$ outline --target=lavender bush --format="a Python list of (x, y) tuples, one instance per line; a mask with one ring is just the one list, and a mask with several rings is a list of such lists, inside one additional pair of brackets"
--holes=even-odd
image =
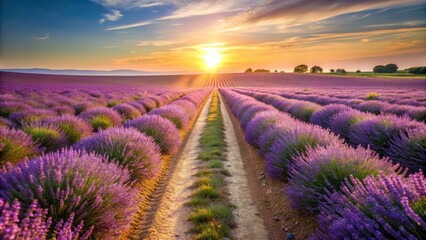
[(158, 115), (164, 118), (168, 119), (174, 123), (178, 129), (182, 129), (182, 130), (187, 128), (189, 124), (189, 117), (181, 107), (174, 105), (168, 105), (155, 109), (148, 113), (151, 115)]
[(353, 177), (346, 181), (342, 188), (341, 192), (330, 193), (320, 205), (320, 213), (318, 217), (319, 229), (310, 239), (425, 239), (426, 235), (426, 217), (425, 213), (426, 199), (426, 180), (422, 173), (418, 173), (411, 175), (407, 178), (393, 174), (386, 177), (384, 173), (380, 173), (377, 177), (370, 176), (361, 181)]
[(313, 113), (314, 112), (321, 108), (321, 106), (317, 104), (309, 102), (301, 101), (293, 104), (288, 110), (289, 113), (293, 116), (303, 121), (309, 121), (309, 120)]
[(20, 130), (13, 129), (2, 127), (0, 127), (0, 166), (6, 164), (6, 162), (10, 162), (10, 163), (14, 164), (22, 160), (26, 157), (30, 158), (34, 156), (38, 153), (38, 149), (31, 137), (24, 132)]
[(161, 166), (161, 158), (159, 146), (154, 142), (153, 138), (149, 137), (133, 128), (114, 127), (106, 130), (103, 130), (89, 137), (82, 140), (74, 145), (73, 148), (79, 150), (83, 149), (89, 152), (94, 152), (106, 157), (109, 162), (114, 162), (129, 170), (132, 180), (141, 181), (147, 178), (151, 178), (157, 174)]
[(40, 145), (42, 151), (47, 151), (47, 152), (61, 149), (63, 147), (67, 145), (67, 140), (64, 132), (56, 125), (47, 123), (36, 122), (23, 126), (22, 130), (27, 134), (32, 137), (33, 140)]
[(177, 101), (173, 101), (170, 105), (176, 105), (180, 107), (188, 114), (189, 118), (192, 118), (197, 111), (197, 107), (191, 102), (187, 100), (175, 100)]
[(340, 144), (333, 144), (326, 147), (319, 147), (315, 149), (309, 149), (306, 153), (306, 155), (300, 156), (288, 167), (289, 181), (288, 193), (291, 200), (291, 206), (294, 208), (311, 212), (316, 212), (319, 203), (327, 192), (338, 191), (346, 178), (352, 177), (361, 180), (371, 175), (376, 175), (381, 171), (388, 173), (395, 173), (398, 167), (393, 165), (386, 159), (381, 159), (371, 150), (360, 147), (356, 149)]
[(408, 168), (411, 173), (418, 172), (416, 171), (421, 170), (426, 173), (426, 129), (419, 129), (417, 130), (411, 130), (407, 131), (407, 134), (401, 134), (393, 138), (390, 142), (389, 148), (385, 149), (385, 154), (390, 157), (391, 160), (399, 164), (404, 167)]
[(350, 128), (349, 141), (351, 144), (356, 145), (360, 144), (365, 147), (370, 146), (372, 150), (379, 152), (380, 154), (384, 154), (386, 150), (390, 147), (390, 142), (392, 138), (396, 138), (402, 134), (406, 134), (408, 130), (422, 130), (426, 131), (426, 125), (422, 123), (410, 120), (409, 118), (402, 118), (390, 115), (388, 116), (379, 116), (369, 119), (363, 120), (354, 125)]
[(320, 146), (327, 146), (331, 144), (342, 143), (342, 140), (332, 133), (317, 126), (305, 124), (301, 125), (295, 126), (288, 131), (281, 135), (276, 137), (270, 149), (270, 151), (265, 157), (265, 166), (267, 174), (271, 177), (277, 179), (287, 177), (287, 167), (294, 162), (297, 157), (306, 153), (309, 148), (314, 148)]
[(351, 110), (351, 108), (345, 105), (339, 104), (330, 104), (314, 112), (311, 117), (310, 120), (311, 123), (318, 125), (325, 128), (330, 128), (331, 124), (331, 119), (337, 114), (338, 114), (342, 112)]
[(11, 114), (15, 112), (24, 112), (30, 109), (31, 108), (27, 105), (23, 103), (12, 101), (0, 101), (0, 116), (8, 118), (10, 114)]
[(14, 122), (20, 126), (27, 125), (25, 124), (30, 124), (42, 121), (56, 116), (56, 113), (52, 111), (44, 109), (30, 109), (23, 112), (15, 112), (11, 114), (10, 115), (10, 119)]
[(64, 133), (67, 140), (67, 145), (71, 145), (92, 134), (91, 127), (87, 122), (77, 117), (70, 115), (64, 115), (50, 120), (49, 122), (57, 126)]
[(113, 107), (113, 110), (117, 111), (121, 116), (122, 116), (123, 120), (130, 120), (141, 116), (141, 113), (135, 108), (129, 104), (125, 103), (123, 103)]
[(12, 205), (0, 198), (0, 210), (1, 214), (0, 219), (0, 237), (3, 239), (69, 239), (75, 240), (79, 239), (81, 240), (88, 239), (93, 229), (91, 228), (81, 235), (80, 234), (83, 227), (83, 220), (76, 227), (72, 227), (74, 220), (74, 214), (71, 214), (70, 218), (65, 222), (61, 220), (54, 229), (51, 225), (52, 221), (50, 217), (48, 217), (48, 211), (39, 207), (37, 201), (33, 201), (26, 212), (21, 210), (21, 203), (15, 199)]
[(130, 181), (130, 176), (127, 170), (114, 163), (105, 163), (104, 159), (95, 155), (71, 150), (64, 150), (60, 152), (52, 153), (21, 163), (15, 167), (8, 165), (0, 172), (0, 197), (6, 201), (11, 202), (16, 199), (20, 201), (23, 209), (29, 208), (35, 199), (43, 209), (48, 209), (48, 215), (51, 219), (53, 226), (63, 223), (63, 219), (68, 219), (75, 215), (74, 220), (71, 225), (74, 229), (83, 221), (83, 232), (90, 231), (93, 225), (93, 236), (102, 239), (108, 237), (116, 236), (128, 227), (137, 206), (136, 198), (137, 190), (125, 184)]
[(259, 137), (269, 128), (281, 118), (285, 118), (286, 115), (284, 115), (276, 111), (264, 111), (262, 112), (256, 113), (252, 119), (249, 122), (246, 127), (245, 134), (245, 140), (250, 144), (254, 146), (258, 147), (260, 146), (259, 141)]
[(140, 103), (136, 101), (131, 102), (127, 103), (133, 107), (138, 110), (141, 115), (146, 113), (147, 111), (144, 106)]
[(155, 101), (149, 98), (144, 98), (140, 100), (135, 101), (138, 103), (143, 105), (147, 112), (148, 112), (157, 107), (157, 105)]
[(351, 110), (347, 111), (344, 111), (339, 113), (335, 115), (331, 118), (329, 126), (331, 131), (339, 135), (347, 140), (349, 139), (349, 135), (351, 127), (357, 123), (361, 121), (370, 117), (371, 117), (371, 115), (364, 113), (361, 112), (357, 110)]
[(92, 128), (94, 131), (103, 130), (107, 129), (107, 128), (120, 125), (122, 120), (120, 115), (118, 113), (111, 109), (103, 107), (100, 107), (92, 109), (82, 112), (80, 115), (80, 117), (87, 121), (91, 124)]
[(169, 120), (157, 115), (146, 115), (130, 121), (125, 122), (123, 126), (127, 128), (132, 127), (145, 134), (153, 138), (160, 148), (162, 154), (172, 154), (176, 152), (182, 143), (179, 131), (173, 123)]
[(248, 124), (255, 114), (260, 113), (266, 111), (277, 111), (274, 107), (263, 104), (261, 105), (252, 105), (252, 107), (242, 114), (240, 120), (239, 118), (240, 124), (240, 126), (244, 129), (246, 129), (247, 124)]

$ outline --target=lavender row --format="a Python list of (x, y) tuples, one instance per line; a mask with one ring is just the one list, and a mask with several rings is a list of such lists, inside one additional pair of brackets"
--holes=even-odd
[[(157, 113), (152, 111), (145, 115), (126, 122), (120, 127), (114, 127), (102, 130), (75, 143), (70, 149), (65, 148), (59, 151), (45, 154), (30, 160), (25, 160), (15, 165), (8, 163), (0, 171), (0, 201), (2, 209), (2, 214), (0, 218), (0, 235), (10, 238), (44, 239), (56, 235), (65, 239), (72, 239), (92, 237), (102, 239), (113, 239), (118, 237), (122, 232), (128, 228), (139, 203), (142, 199), (137, 197), (138, 188), (143, 187), (143, 181), (155, 177), (158, 173), (162, 164), (161, 154), (172, 154), (177, 150), (182, 142), (177, 124), (172, 119), (182, 122), (194, 117), (200, 105), (210, 90), (198, 90), (190, 93), (176, 101), (162, 107), (166, 110)], [(181, 126), (182, 131), (187, 127)]]
[(322, 106), (332, 104), (340, 104), (348, 106), (361, 111), (376, 114), (393, 114), (404, 117), (405, 116), (415, 120), (426, 122), (426, 106), (415, 106), (396, 104), (389, 103), (381, 100), (375, 100), (377, 95), (370, 93), (371, 99), (362, 100), (349, 97), (344, 99), (340, 98), (315, 95), (306, 95), (283, 92), (284, 91), (267, 91), (273, 93), (286, 98), (294, 99), (312, 102), (318, 104)]
[[(25, 108), (21, 103), (11, 102), (0, 102), (3, 106), (2, 111), (9, 114), (7, 118), (0, 119), (1, 132), (0, 141), (1, 145), (0, 166), (7, 161), (12, 162), (17, 162), (21, 160), (26, 156), (30, 157), (44, 151), (47, 152), (54, 151), (73, 144), (86, 137), (90, 136), (94, 132), (116, 126), (120, 126), (123, 122), (137, 118), (148, 112), (152, 114), (156, 113), (165, 117), (165, 115), (177, 112), (178, 116), (168, 118), (183, 128), (188, 124), (188, 118), (189, 114), (185, 114), (184, 110), (193, 112), (196, 107), (189, 101), (183, 100), (192, 98), (184, 96), (182, 92), (171, 92), (167, 91), (156, 95), (150, 95), (141, 99), (119, 104), (111, 108), (103, 107), (95, 107), (86, 109), (76, 116), (69, 114), (64, 114), (59, 116), (55, 113), (47, 109), (37, 108)], [(173, 101), (177, 101), (173, 106), (178, 105), (183, 107), (176, 109), (168, 110), (164, 106)], [(191, 90), (185, 94), (191, 95)], [(180, 116), (180, 120), (175, 119)], [(15, 129), (11, 129), (14, 125)]]
[(382, 156), (387, 156), (393, 161), (404, 167), (409, 168), (410, 172), (415, 172), (421, 169), (426, 172), (426, 125), (420, 122), (414, 121), (404, 117), (399, 117), (392, 115), (377, 115), (361, 112), (344, 105), (338, 104), (331, 104), (323, 107), (310, 102), (284, 98), (273, 94), (263, 93), (252, 91), (234, 90), (253, 97), (282, 111), (290, 113), (292, 116), (304, 121), (326, 128), (337, 134), (353, 147), (360, 145), (366, 148), (368, 147), (380, 154)]
[[(360, 238), (368, 238), (380, 234), (387, 236), (395, 233), (413, 239), (420, 238), (424, 227), (423, 222), (418, 220), (424, 218), (424, 211), (415, 204), (425, 201), (426, 193), (424, 186), (425, 180), (422, 173), (412, 175), (406, 180), (398, 169), (398, 165), (394, 165), (386, 158), (381, 158), (371, 150), (359, 147), (355, 149), (344, 144), (341, 139), (321, 127), (302, 122), (293, 118), (288, 114), (280, 112), (268, 105), (251, 98), (228, 89), (219, 90), (225, 98), (232, 112), (239, 120), (247, 142), (259, 148), (259, 153), (265, 157), (265, 166), (267, 174), (273, 178), (288, 179), (289, 185), (286, 191), (290, 198), (292, 207), (315, 214), (319, 213), (318, 218), (320, 229), (311, 238), (342, 236), (356, 236)], [(394, 211), (392, 212), (380, 211), (361, 198), (356, 198), (363, 208), (359, 210), (357, 206), (352, 204), (359, 191), (363, 192), (362, 183), (347, 190), (348, 180), (371, 183), (372, 200), (381, 201), (383, 207)], [(373, 227), (368, 229), (349, 228), (355, 224), (339, 225), (345, 221), (355, 223), (352, 215), (341, 214), (340, 209), (346, 209), (349, 204), (353, 211), (371, 223)], [(396, 179), (400, 184), (387, 183), (387, 187), (377, 191), (373, 186), (378, 186), (389, 179)], [(405, 192), (410, 195), (406, 198), (401, 195), (394, 195), (394, 191)], [(370, 216), (369, 211), (376, 215)]]

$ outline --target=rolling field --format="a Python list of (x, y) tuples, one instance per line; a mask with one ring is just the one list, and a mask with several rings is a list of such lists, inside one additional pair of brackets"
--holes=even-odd
[(114, 77), (108, 76), (72, 76), (25, 74), (0, 72), (0, 238), (6, 239), (300, 239), (426, 239), (426, 79), (404, 78), (387, 79), (307, 74), (273, 73)]

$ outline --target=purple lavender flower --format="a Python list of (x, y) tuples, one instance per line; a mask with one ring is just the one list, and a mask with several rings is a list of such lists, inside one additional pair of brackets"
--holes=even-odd
[(419, 129), (417, 130), (411, 130), (407, 131), (407, 134), (401, 134), (391, 139), (389, 147), (385, 150), (385, 154), (393, 161), (400, 164), (400, 165), (409, 169), (409, 171), (413, 173), (418, 171), (420, 168), (425, 174), (426, 170), (426, 129)]
[(39, 152), (37, 147), (31, 137), (24, 132), (20, 130), (10, 129), (11, 128), (0, 127), (0, 165), (4, 165), (7, 162), (14, 164), (22, 160), (26, 157), (30, 158), (34, 156)]
[(168, 105), (155, 109), (148, 113), (151, 115), (158, 115), (171, 121), (175, 124), (177, 128), (182, 130), (187, 128), (189, 124), (189, 118), (188, 116), (182, 108), (176, 105)]
[(286, 120), (291, 119), (288, 115), (282, 114), (277, 111), (264, 111), (262, 112), (256, 113), (254, 116), (247, 125), (245, 132), (245, 140), (250, 144), (257, 147), (260, 147), (259, 140), (260, 136), (268, 129), (280, 119), (284, 119)]
[(16, 199), (14, 201), (12, 205), (0, 198), (0, 210), (1, 214), (0, 219), (0, 236), (4, 239), (48, 239), (49, 236), (54, 239), (88, 239), (93, 229), (92, 227), (80, 236), (80, 232), (84, 226), (82, 220), (76, 227), (72, 227), (74, 218), (74, 214), (71, 214), (70, 218), (63, 224), (58, 224), (52, 232), (51, 227), (52, 220), (48, 215), (47, 209), (41, 209), (38, 205), (37, 201), (33, 201), (26, 212), (22, 211), (20, 202)]
[(89, 231), (93, 225), (93, 233), (96, 238), (117, 237), (117, 233), (127, 228), (137, 208), (138, 203), (136, 199), (138, 189), (133, 189), (125, 183), (130, 182), (130, 176), (127, 170), (114, 163), (108, 163), (102, 158), (95, 155), (71, 150), (64, 150), (60, 152), (52, 153), (21, 163), (14, 167), (9, 164), (0, 171), (0, 197), (6, 201), (11, 202), (16, 199), (20, 201), (23, 209), (29, 208), (35, 198), (42, 209), (48, 209), (48, 215), (52, 220), (52, 226), (57, 226), (64, 219), (68, 219), (74, 216), (72, 227), (76, 227), (83, 221), (84, 225), (83, 232)]
[(61, 149), (61, 148), (66, 146), (67, 140), (65, 134), (57, 125), (46, 122), (42, 123), (43, 122), (35, 122), (30, 124), (24, 125), (22, 129), (25, 133), (32, 137), (35, 142), (40, 145), (42, 151), (46, 151), (48, 152)]
[(74, 115), (75, 113), (75, 109), (72, 107), (68, 105), (62, 104), (58, 105), (57, 105), (53, 107), (53, 110), (59, 115)]
[(73, 146), (73, 148), (79, 150), (83, 149), (89, 152), (94, 152), (106, 157), (109, 162), (114, 162), (128, 169), (133, 180), (141, 181), (154, 176), (159, 172), (162, 163), (161, 160), (160, 149), (153, 139), (133, 128), (114, 127), (106, 130), (102, 130), (91, 136), (82, 140)]
[(240, 123), (240, 126), (244, 129), (245, 129), (247, 125), (253, 117), (255, 114), (260, 113), (266, 111), (275, 111), (279, 112), (273, 107), (268, 105), (262, 104), (258, 104), (254, 105), (250, 105), (252, 106), (240, 116), (242, 117), (239, 119)]
[(295, 126), (280, 136), (276, 137), (270, 149), (270, 151), (265, 157), (265, 167), (268, 175), (273, 178), (278, 179), (287, 177), (287, 167), (294, 162), (297, 157), (306, 153), (309, 148), (314, 148), (320, 146), (327, 146), (331, 144), (342, 143), (342, 140), (332, 133), (317, 126), (305, 124), (301, 124)]
[(6, 127), (13, 128), (17, 126), (13, 123), (13, 122), (6, 118), (2, 117), (0, 117), (0, 127)]
[(123, 103), (113, 107), (113, 110), (117, 111), (121, 116), (122, 116), (123, 120), (130, 120), (141, 116), (141, 114), (137, 109), (130, 105), (125, 103)]
[(339, 113), (335, 115), (331, 118), (329, 126), (331, 131), (339, 135), (347, 140), (348, 140), (351, 127), (362, 120), (369, 118), (371, 115), (364, 113), (361, 112), (357, 110), (350, 110), (348, 111), (344, 111)]
[(144, 106), (140, 103), (136, 101), (132, 101), (134, 102), (129, 102), (128, 104), (137, 109), (141, 115), (146, 113), (147, 111)]
[(316, 125), (318, 125), (325, 128), (329, 128), (331, 124), (331, 119), (337, 114), (342, 112), (351, 110), (351, 108), (345, 105), (339, 104), (330, 104), (320, 109), (315, 111), (312, 115), (310, 119), (310, 122)]
[(426, 131), (426, 124), (418, 122), (405, 118), (397, 117), (393, 115), (388, 116), (384, 115), (383, 116), (379, 116), (369, 119), (363, 120), (354, 125), (350, 128), (349, 141), (351, 144), (356, 145), (360, 144), (365, 147), (370, 146), (372, 150), (374, 150), (383, 155), (388, 147), (389, 149), (391, 139), (397, 137), (401, 134), (405, 133), (410, 130), (422, 129)]
[(373, 100), (369, 100), (371, 101), (365, 101), (360, 103), (356, 108), (362, 111), (378, 114), (382, 113), (387, 108), (389, 108), (389, 104), (381, 101)]
[(188, 114), (189, 118), (192, 118), (197, 111), (197, 109), (195, 105), (191, 102), (187, 100), (176, 100), (169, 104), (172, 105), (176, 105), (180, 107)]
[(28, 124), (34, 123), (46, 120), (46, 119), (56, 117), (56, 113), (52, 111), (44, 109), (30, 109), (23, 112), (15, 112), (11, 114), (10, 115), (10, 119), (14, 122), (20, 126), (22, 126)]
[(162, 154), (172, 154), (176, 152), (182, 143), (179, 131), (173, 123), (169, 120), (157, 115), (145, 115), (138, 118), (124, 123), (123, 126), (127, 128), (131, 127), (135, 128), (139, 131), (153, 138), (160, 148)]
[(24, 112), (30, 109), (30, 107), (24, 103), (12, 101), (0, 101), (0, 116), (8, 118), (7, 117), (11, 114), (15, 112)]
[(303, 121), (309, 121), (309, 120), (313, 113), (314, 112), (321, 108), (321, 106), (317, 104), (309, 102), (303, 101), (297, 101), (299, 102), (295, 102), (288, 110), (289, 113), (293, 116)]
[(92, 134), (91, 127), (87, 122), (80, 118), (70, 115), (65, 115), (63, 116), (57, 117), (53, 119), (49, 120), (49, 122), (55, 125), (65, 134), (67, 141), (67, 145), (71, 145)]
[(319, 203), (327, 192), (339, 191), (340, 187), (346, 178), (353, 177), (361, 180), (370, 175), (376, 175), (381, 171), (388, 173), (395, 173), (398, 166), (394, 166), (386, 159), (380, 159), (378, 155), (371, 150), (360, 147), (356, 149), (340, 144), (333, 144), (326, 147), (320, 147), (308, 150), (305, 155), (298, 157), (293, 163), (288, 166), (289, 181), (288, 194), (290, 197), (292, 207), (300, 210), (307, 210), (310, 212), (316, 212)]
[(149, 98), (143, 98), (143, 99), (135, 101), (136, 102), (143, 105), (143, 106), (146, 110), (148, 112), (157, 107), (157, 103), (153, 100)]
[(97, 108), (92, 109), (82, 112), (80, 115), (81, 118), (87, 121), (91, 124), (93, 130), (96, 131), (100, 130), (100, 129), (104, 130), (110, 127), (116, 126), (120, 125), (122, 120), (120, 115), (112, 109), (103, 107), (99, 107)]
[(400, 175), (393, 174), (386, 176), (382, 172), (376, 177), (370, 176), (361, 181), (353, 177), (346, 181), (340, 192), (329, 193), (320, 204), (320, 213), (318, 217), (319, 228), (316, 234), (312, 235), (310, 239), (424, 239), (426, 230), (426, 221), (424, 209), (426, 196), (426, 180), (422, 173), (417, 173), (404, 178)]

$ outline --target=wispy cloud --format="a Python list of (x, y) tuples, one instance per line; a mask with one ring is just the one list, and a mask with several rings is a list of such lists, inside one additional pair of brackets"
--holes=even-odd
[(393, 0), (360, 0), (356, 1), (348, 0), (317, 0), (313, 1), (309, 0), (284, 1), (280, 0), (271, 0), (266, 3), (257, 5), (228, 18), (223, 21), (225, 27), (233, 28), (237, 27), (242, 28), (242, 26), (250, 27), (252, 25), (284, 25), (289, 26), (318, 21), (321, 20), (344, 14), (374, 9), (421, 3), (424, 0), (409, 0), (405, 1)]
[(124, 29), (133, 28), (143, 26), (149, 25), (155, 22), (153, 21), (141, 21), (143, 22), (139, 22), (130, 24), (121, 25), (119, 26), (106, 28), (105, 31), (121, 30)]
[(170, 4), (175, 1), (173, 0), (157, 0), (159, 1), (153, 0), (92, 0), (92, 2), (94, 2), (103, 6), (107, 8), (117, 8), (124, 9), (139, 8), (143, 8), (156, 6)]
[(173, 41), (157, 40), (153, 41), (140, 41), (133, 45), (136, 46), (166, 46), (175, 44), (178, 42)]
[(99, 22), (100, 23), (102, 24), (103, 23), (107, 20), (110, 21), (116, 21), (123, 17), (123, 16), (119, 10), (111, 10), (111, 12), (106, 14), (103, 14), (104, 18), (100, 19)]
[(45, 40), (49, 39), (50, 35), (51, 34), (47, 33), (43, 36), (39, 37), (33, 37), (33, 39), (38, 40)]

